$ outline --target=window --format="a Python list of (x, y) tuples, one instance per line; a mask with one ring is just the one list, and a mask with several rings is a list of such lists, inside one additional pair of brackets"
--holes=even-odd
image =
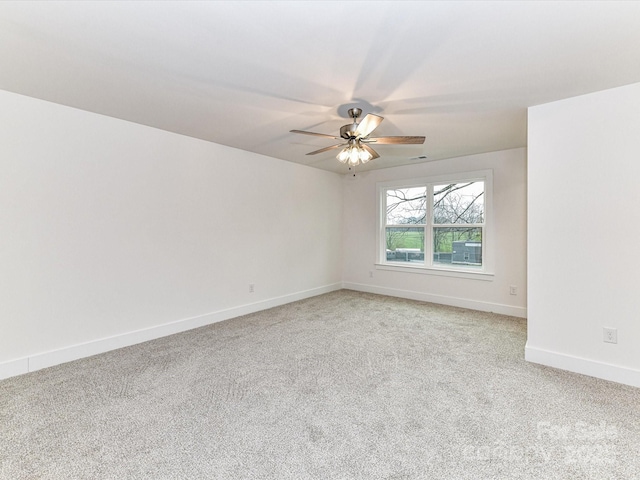
[(386, 182), (378, 185), (379, 199), (379, 266), (407, 267), (429, 271), (454, 271), (480, 274), (489, 272), (490, 250), (486, 247), (490, 237), (489, 233), (492, 179), (491, 170), (459, 175), (428, 178), (403, 182)]

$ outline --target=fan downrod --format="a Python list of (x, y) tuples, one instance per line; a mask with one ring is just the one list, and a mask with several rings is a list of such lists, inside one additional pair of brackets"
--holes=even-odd
[(358, 126), (357, 119), (362, 115), (362, 109), (355, 107), (348, 110), (348, 113), (351, 118), (353, 118), (353, 123), (345, 125), (340, 128), (340, 136), (346, 140), (355, 139), (357, 135), (356, 130)]

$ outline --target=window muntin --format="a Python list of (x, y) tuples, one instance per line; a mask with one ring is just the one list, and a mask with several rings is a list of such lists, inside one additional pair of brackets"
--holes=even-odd
[(381, 204), (380, 219), (382, 223), (380, 245), (380, 260), (381, 264), (453, 270), (485, 272), (486, 266), (486, 231), (491, 182), (491, 171), (483, 171), (477, 176), (462, 175), (408, 183), (384, 184), (379, 187)]

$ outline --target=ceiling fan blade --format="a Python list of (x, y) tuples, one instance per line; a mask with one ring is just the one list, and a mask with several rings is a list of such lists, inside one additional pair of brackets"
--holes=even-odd
[(338, 137), (331, 135), (318, 133), (305, 131), (299, 130), (290, 130), (291, 133), (303, 134), (307, 135), (316, 136), (334, 139), (340, 139), (340, 137)]
[(372, 155), (371, 161), (372, 160), (376, 158), (379, 158), (379, 155), (372, 148), (365, 144), (361, 144), (362, 147)]
[(305, 155), (313, 155), (321, 153), (346, 145), (346, 144), (342, 143), (344, 144), (338, 144), (327, 147), (317, 150), (308, 153)]
[(423, 144), (425, 140), (425, 136), (390, 136), (388, 137), (383, 137), (371, 138), (367, 141), (378, 144)]
[(373, 114), (367, 114), (362, 120), (359, 124), (356, 130), (356, 134), (361, 137), (365, 137), (369, 135), (376, 128), (377, 128), (384, 118), (380, 116)]

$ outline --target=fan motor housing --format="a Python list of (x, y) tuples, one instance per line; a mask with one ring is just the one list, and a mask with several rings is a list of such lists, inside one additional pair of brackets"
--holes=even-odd
[(356, 135), (356, 131), (358, 124), (353, 123), (355, 124), (349, 124), (345, 125), (340, 128), (340, 136), (345, 139), (349, 139), (356, 138), (357, 134)]

